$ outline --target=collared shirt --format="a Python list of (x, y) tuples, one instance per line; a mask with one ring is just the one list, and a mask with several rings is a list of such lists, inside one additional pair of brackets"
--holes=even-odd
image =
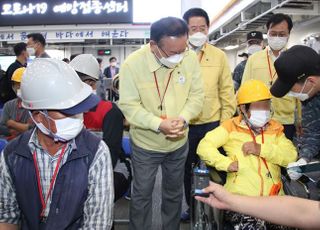
[(272, 62), (276, 62), (275, 61), (280, 55), (280, 54), (286, 50), (286, 48), (283, 48), (283, 49), (279, 51), (279, 55), (277, 56), (275, 56), (272, 50), (268, 45), (266, 49), (268, 50), (269, 57), (271, 58)]
[[(101, 141), (95, 156), (89, 168), (88, 183), (88, 197), (84, 204), (84, 222), (81, 229), (111, 229), (113, 218), (113, 204), (114, 200), (113, 177), (113, 172), (109, 150), (105, 143)], [(20, 220), (21, 216), (18, 204), (16, 199), (15, 188), (6, 164), (3, 152), (0, 155), (0, 223), (18, 224)], [(46, 197), (49, 189), (50, 181), (57, 163), (57, 160), (62, 150), (59, 150), (53, 157), (45, 150), (41, 146), (37, 137), (35, 129), (30, 139), (28, 146), (32, 154), (35, 150), (41, 178), (41, 185), (44, 193), (42, 197)], [(77, 148), (74, 140), (67, 142), (66, 151), (61, 164), (60, 169), (64, 163), (65, 164), (69, 155), (72, 154), (72, 150)], [(50, 210), (51, 197), (50, 196), (45, 213), (46, 216)]]
[(116, 67), (114, 66), (110, 66), (110, 70), (112, 78), (116, 75)]
[[(130, 124), (130, 134), (134, 143), (143, 149), (160, 152), (166, 152), (173, 151), (184, 145), (187, 140), (187, 134), (182, 138), (173, 140), (169, 139), (163, 134), (157, 131), (162, 121), (161, 115), (171, 118), (183, 117), (187, 123), (199, 114), (203, 105), (203, 84), (200, 75), (200, 66), (195, 52), (188, 50), (182, 62), (173, 69), (166, 68), (160, 64), (154, 54), (151, 52), (150, 45), (148, 44), (130, 55), (123, 64), (120, 70), (120, 94), (119, 106)], [(162, 111), (160, 105), (160, 99), (164, 98), (162, 105)], [(167, 84), (168, 86), (165, 96), (163, 96)], [(157, 90), (156, 77), (159, 91)]]

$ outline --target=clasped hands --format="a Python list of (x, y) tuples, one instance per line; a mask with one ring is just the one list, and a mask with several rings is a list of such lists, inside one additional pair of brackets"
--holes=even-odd
[(175, 139), (173, 138), (178, 138), (184, 136), (186, 131), (185, 121), (183, 118), (177, 117), (179, 118), (167, 118), (162, 121), (159, 127), (159, 130), (168, 138)]

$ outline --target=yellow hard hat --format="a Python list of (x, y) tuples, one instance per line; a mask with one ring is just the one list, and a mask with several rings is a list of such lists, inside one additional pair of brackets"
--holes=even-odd
[(24, 73), (26, 68), (25, 67), (21, 67), (21, 68), (16, 69), (13, 74), (11, 80), (16, 82), (21, 83), (22, 77)]
[(240, 87), (237, 94), (237, 99), (238, 105), (251, 103), (264, 100), (271, 99), (271, 94), (268, 88), (262, 81), (252, 79), (243, 83)]

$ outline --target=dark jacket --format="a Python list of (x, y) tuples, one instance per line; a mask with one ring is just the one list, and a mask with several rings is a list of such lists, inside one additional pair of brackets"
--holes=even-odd
[[(113, 77), (111, 73), (111, 67), (110, 66), (106, 68), (105, 67), (104, 74), (107, 78), (112, 78)], [(119, 73), (119, 68), (117, 67), (115, 67), (115, 75)]]
[(48, 217), (45, 223), (40, 223), (41, 202), (39, 196), (37, 185), (36, 173), (31, 153), (28, 144), (30, 138), (32, 133), (32, 130), (26, 132), (10, 143), (4, 150), (5, 158), (16, 192), (17, 201), (21, 212), (21, 230), (51, 230), (76, 229), (80, 228), (83, 221), (83, 212), (84, 204), (87, 198), (88, 190), (88, 180), (89, 168), (93, 160), (101, 140), (90, 132), (83, 129), (79, 135), (75, 138), (77, 149), (70, 154), (67, 161), (60, 169), (56, 181), (52, 195), (52, 200)]

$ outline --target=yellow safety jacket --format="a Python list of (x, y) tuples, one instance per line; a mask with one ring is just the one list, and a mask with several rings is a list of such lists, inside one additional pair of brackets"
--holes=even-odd
[[(257, 143), (261, 144), (261, 150), (260, 157), (252, 154), (245, 156), (242, 151), (242, 147), (244, 143), (253, 141), (253, 137), (249, 129), (242, 120), (240, 115), (226, 121), (216, 129), (207, 133), (198, 146), (197, 153), (206, 164), (216, 168), (218, 170), (226, 171), (232, 162), (238, 161), (238, 172), (228, 172), (225, 186), (228, 191), (238, 194), (256, 196), (268, 196), (273, 185), (281, 182), (281, 175), (280, 166), (285, 167), (291, 162), (295, 161), (297, 157), (297, 152), (291, 141), (286, 138), (283, 132), (283, 126), (274, 120), (270, 120), (264, 131), (255, 137)], [(222, 155), (217, 149), (222, 146), (226, 152), (226, 156)], [(283, 194), (282, 187), (279, 194)], [(265, 158), (266, 164), (263, 162)]]

